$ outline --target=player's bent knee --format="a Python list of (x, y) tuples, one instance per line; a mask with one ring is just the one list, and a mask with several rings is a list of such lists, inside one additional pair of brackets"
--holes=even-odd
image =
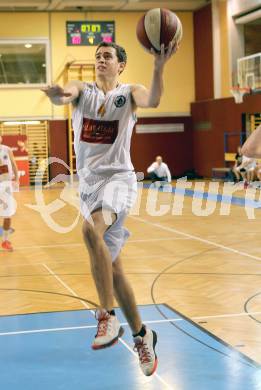
[(99, 234), (97, 229), (96, 229), (94, 225), (85, 220), (83, 223), (82, 228), (82, 232), (85, 239), (89, 241), (89, 240), (93, 241)]
[(93, 224), (85, 220), (83, 223), (82, 227), (82, 231), (84, 238), (88, 241), (92, 241), (92, 242), (99, 239), (102, 239), (104, 232), (103, 226), (98, 224), (97, 225), (93, 225)]
[(123, 273), (123, 269), (120, 263), (117, 260), (112, 263), (113, 277), (115, 282), (118, 278), (119, 278), (123, 276), (124, 272)]

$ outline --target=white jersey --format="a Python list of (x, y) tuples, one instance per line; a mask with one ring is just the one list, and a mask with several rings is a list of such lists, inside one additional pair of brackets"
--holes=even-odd
[(12, 164), (9, 153), (10, 149), (8, 146), (0, 144), (0, 218), (11, 218), (15, 214), (16, 208), (16, 204), (15, 200), (12, 195), (13, 190), (11, 181), (13, 176)]
[(104, 92), (97, 87), (96, 83), (86, 83), (73, 114), (74, 144), (76, 159), (76, 166), (79, 176), (86, 176), (90, 173), (100, 175), (110, 175), (116, 173), (133, 171), (133, 167), (130, 156), (130, 148), (132, 132), (136, 121), (136, 116), (133, 111), (131, 91), (131, 86), (128, 84), (120, 84), (114, 89), (104, 94)]
[(151, 164), (151, 165), (147, 170), (148, 173), (150, 173), (154, 172), (157, 176), (161, 178), (163, 177), (167, 177), (169, 183), (170, 181), (171, 183), (171, 174), (169, 169), (166, 163), (162, 162), (160, 165), (156, 162), (155, 162)]
[(12, 180), (13, 173), (12, 169), (12, 165), (9, 153), (10, 148), (8, 146), (0, 144), (0, 181), (5, 181)]

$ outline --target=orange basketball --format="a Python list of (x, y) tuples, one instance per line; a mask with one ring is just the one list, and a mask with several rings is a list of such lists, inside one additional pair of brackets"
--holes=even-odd
[(145, 49), (150, 51), (152, 47), (156, 52), (160, 52), (161, 44), (164, 44), (166, 49), (170, 42), (174, 41), (175, 43), (179, 43), (182, 38), (182, 25), (180, 20), (177, 15), (173, 12), (167, 9), (156, 8), (150, 10), (140, 18), (137, 25), (136, 32), (138, 40)]

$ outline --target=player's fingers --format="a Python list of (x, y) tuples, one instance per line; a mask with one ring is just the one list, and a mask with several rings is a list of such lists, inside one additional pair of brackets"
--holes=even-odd
[(180, 46), (180, 43), (178, 42), (176, 42), (174, 47), (173, 50), (174, 48), (174, 52), (175, 54), (178, 50)]
[(48, 86), (40, 88), (41, 91), (46, 92), (47, 92), (50, 88), (49, 84)]
[(164, 56), (165, 52), (165, 45), (163, 44), (161, 44), (160, 48), (160, 52), (161, 56)]
[(62, 93), (63, 91), (64, 93), (64, 89), (60, 86), (58, 85), (54, 85), (53, 87), (52, 85), (52, 89), (58, 91)]
[(55, 85), (54, 87), (53, 85), (52, 92), (53, 94), (63, 97), (69, 97), (73, 95), (69, 92), (66, 92), (61, 86), (57, 85)]
[(174, 41), (171, 48), (170, 56), (171, 56), (176, 53), (176, 52), (178, 49), (178, 43), (175, 41)]
[(56, 85), (50, 85), (45, 88), (46, 90), (47, 91), (53, 93), (51, 92), (57, 91), (60, 87)]
[(154, 57), (155, 58), (159, 57), (159, 52), (158, 52), (153, 48), (151, 48), (151, 53)]
[(171, 56), (173, 49), (174, 43), (175, 42), (171, 41), (168, 46), (168, 49), (166, 54), (168, 58)]

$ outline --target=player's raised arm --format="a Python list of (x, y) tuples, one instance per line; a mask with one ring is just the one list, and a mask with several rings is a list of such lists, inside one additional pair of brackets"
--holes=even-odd
[(156, 107), (159, 105), (160, 101), (163, 91), (163, 73), (165, 64), (176, 51), (179, 46), (172, 42), (168, 45), (168, 49), (166, 52), (164, 45), (161, 45), (161, 51), (158, 55), (152, 48), (151, 52), (154, 56), (154, 66), (152, 80), (151, 85), (149, 90), (142, 85), (132, 85), (132, 95), (134, 102), (137, 107), (143, 108)]
[(71, 103), (73, 103), (79, 96), (84, 87), (84, 86), (83, 82), (77, 80), (69, 82), (63, 89), (61, 86), (57, 85), (49, 86), (41, 89), (49, 98), (53, 104), (58, 105), (63, 105)]

